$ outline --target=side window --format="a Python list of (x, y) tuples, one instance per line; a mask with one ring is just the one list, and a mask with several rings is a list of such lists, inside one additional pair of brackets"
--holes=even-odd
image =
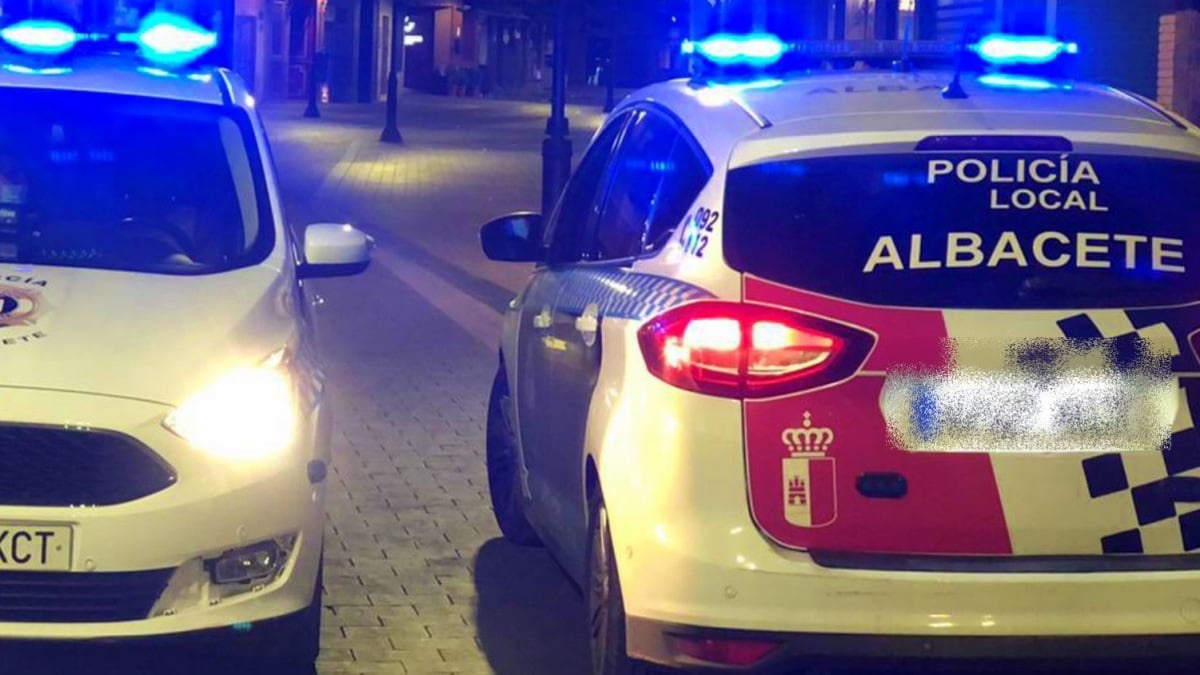
[(568, 182), (545, 235), (549, 253), (549, 260), (553, 263), (575, 262), (581, 259), (586, 252), (589, 234), (599, 213), (599, 204), (608, 174), (607, 169), (617, 140), (629, 119), (629, 115), (624, 115), (608, 124), (588, 149), (579, 166)]
[(709, 161), (701, 156), (697, 147), (681, 133), (676, 139), (667, 163), (669, 171), (664, 172), (653, 202), (643, 252), (656, 251), (665, 245), (711, 177), (712, 171)]
[(613, 171), (613, 178), (597, 227), (592, 258), (596, 260), (611, 260), (629, 258), (651, 252), (663, 245), (709, 177), (707, 165), (697, 158), (689, 142), (669, 119), (655, 112), (645, 111), (639, 113), (622, 138)]

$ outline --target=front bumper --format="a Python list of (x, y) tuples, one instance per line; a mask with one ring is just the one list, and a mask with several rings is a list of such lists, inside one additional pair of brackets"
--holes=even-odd
[[(73, 531), (69, 573), (83, 580), (90, 574), (168, 570), (166, 586), (145, 616), (132, 620), (66, 623), (47, 620), (0, 621), (0, 638), (20, 640), (122, 639), (188, 633), (263, 621), (297, 612), (310, 604), (320, 562), (323, 530), (324, 484), (310, 482), (307, 469), (310, 459), (326, 459), (328, 432), (324, 414), (313, 414), (303, 440), (285, 456), (255, 465), (235, 465), (201, 454), (160, 426), (167, 407), (147, 402), (70, 393), (26, 390), (3, 392), (5, 404), (0, 421), (61, 426), (67, 416), (74, 425), (111, 430), (128, 435), (151, 449), (173, 468), (178, 480), (169, 488), (140, 499), (112, 506), (77, 508), (0, 506), (0, 522), (7, 524), (69, 525)], [(291, 541), (291, 550), (275, 577), (246, 585), (214, 584), (204, 563), (232, 550), (268, 540)], [(0, 571), (0, 583), (8, 571)]]
[[(922, 672), (944, 668), (955, 672), (968, 662), (993, 667), (1019, 661), (1023, 669), (1040, 665), (1056, 671), (1066, 662), (1124, 669), (1135, 663), (1144, 667), (1147, 661), (1154, 661), (1162, 668), (1193, 668), (1200, 657), (1200, 635), (1141, 636), (1003, 637), (887, 636), (856, 634), (793, 633), (708, 629), (630, 618), (627, 629), (627, 642), (630, 655), (645, 661), (702, 672), (742, 672), (757, 675), (785, 675), (816, 666), (869, 667), (883, 663), (891, 667), (910, 666)], [(763, 641), (778, 644), (763, 660), (749, 667), (721, 666), (697, 660), (682, 653), (678, 646), (678, 639), (729, 641)]]

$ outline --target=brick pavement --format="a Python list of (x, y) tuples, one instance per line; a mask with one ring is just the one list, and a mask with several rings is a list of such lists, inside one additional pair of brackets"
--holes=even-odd
[[(537, 209), (540, 202), (540, 149), (548, 107), (544, 104), (410, 95), (403, 97), (399, 121), (407, 143), (398, 147), (377, 142), (382, 122), (382, 106), (327, 106), (322, 120), (302, 120), (298, 106), (268, 108), (265, 112), (279, 163), (288, 169), (284, 187), (289, 203), (308, 206), (306, 215), (317, 220), (353, 220), (373, 234), (391, 238), (396, 248), (427, 256), (421, 263), (440, 264), (449, 274), (468, 269), (464, 284), (478, 279), (514, 292), (523, 282), (527, 272), (518, 266), (487, 262), (477, 244), (477, 227), (488, 219), (511, 211)], [(596, 108), (569, 106), (576, 160), (603, 116)]]
[[(483, 456), (486, 396), (494, 370), (499, 311), (525, 272), (489, 265), (477, 251), (476, 226), (494, 215), (536, 205), (540, 181), (538, 153), (542, 120), (527, 104), (407, 100), (410, 116), (403, 148), (378, 144), (378, 129), (359, 108), (331, 109), (321, 121), (300, 121), (288, 108), (267, 113), (291, 215), (305, 217), (297, 222), (346, 219), (360, 224), (381, 242), (382, 261), (362, 278), (318, 282), (322, 342), (338, 408), (329, 508), (325, 629), (319, 673), (439, 673), (563, 674), (586, 672), (585, 630), (580, 599), (544, 552), (511, 547), (501, 541), (489, 506)], [(313, 142), (313, 129), (330, 127), (330, 138)]]

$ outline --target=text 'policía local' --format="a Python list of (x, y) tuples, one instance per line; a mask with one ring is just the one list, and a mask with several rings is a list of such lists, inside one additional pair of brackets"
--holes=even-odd
[[(1147, 263), (1156, 272), (1185, 273), (1182, 239), (1127, 232), (1066, 232), (1050, 230), (1030, 233), (1005, 230), (1000, 232), (951, 231), (939, 236), (915, 233), (899, 237), (887, 235), (878, 238), (862, 270), (868, 274), (881, 268), (900, 271), (951, 268), (999, 267), (1004, 266), (1059, 268), (1067, 267), (1103, 269), (1114, 268), (1135, 269)], [(1110, 210), (1102, 198), (1102, 178), (1093, 163), (1087, 160), (1024, 159), (965, 159), (957, 161), (938, 159), (928, 161), (925, 179), (929, 186), (945, 183), (987, 186), (987, 209), (1014, 213), (1044, 211), (1108, 214)]]

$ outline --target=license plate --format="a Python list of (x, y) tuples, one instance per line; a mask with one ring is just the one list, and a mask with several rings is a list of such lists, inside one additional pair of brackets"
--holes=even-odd
[(1178, 385), (1174, 378), (1125, 377), (1118, 375), (1078, 375), (1040, 382), (1009, 373), (958, 373), (937, 377), (889, 377), (881, 402), (892, 438), (902, 447), (911, 451), (1043, 452), (1062, 451), (1090, 453), (1125, 452), (1136, 450), (1163, 450), (1169, 440), (1178, 405)]
[(22, 524), (8, 524), (0, 522), (0, 570), (23, 571), (69, 571), (71, 566), (72, 530), (71, 526), (46, 526)]

